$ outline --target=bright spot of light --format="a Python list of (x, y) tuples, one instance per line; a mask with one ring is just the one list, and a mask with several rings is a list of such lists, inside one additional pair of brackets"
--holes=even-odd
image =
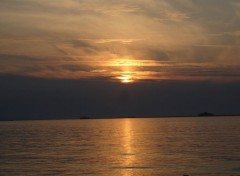
[(119, 76), (118, 79), (123, 83), (130, 83), (134, 82), (134, 80), (132, 76), (128, 75), (121, 75), (123, 76)]

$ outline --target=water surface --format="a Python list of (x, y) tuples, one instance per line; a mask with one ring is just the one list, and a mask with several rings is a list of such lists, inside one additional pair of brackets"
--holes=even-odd
[(240, 175), (240, 142), (239, 138), (240, 130), (240, 117), (213, 117), (209, 118), (205, 117), (199, 118), (169, 118), (123, 119), (89, 120), (24, 121), (0, 122), (0, 176), (19, 175), (70, 175), (93, 176), (181, 176), (184, 174), (195, 176), (221, 176)]

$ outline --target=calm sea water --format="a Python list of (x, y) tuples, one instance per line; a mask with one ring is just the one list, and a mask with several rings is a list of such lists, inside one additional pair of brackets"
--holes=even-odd
[(25, 175), (62, 175), (103, 176), (181, 176), (185, 174), (192, 176), (221, 176), (240, 175), (240, 117), (215, 117), (207, 118), (204, 117), (200, 118), (162, 118), (140, 119), (117, 119), (95, 120), (73, 120), (39, 121), (22, 121), (0, 122), (0, 176)]

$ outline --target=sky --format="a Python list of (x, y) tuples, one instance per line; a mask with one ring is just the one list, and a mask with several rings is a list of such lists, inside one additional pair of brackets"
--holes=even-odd
[(0, 0), (0, 106), (0, 119), (19, 118), (38, 118), (90, 116), (148, 116), (196, 114), (202, 111), (209, 111), (221, 114), (240, 113), (238, 100), (240, 81), (240, 0), (120, 0), (50, 0)]

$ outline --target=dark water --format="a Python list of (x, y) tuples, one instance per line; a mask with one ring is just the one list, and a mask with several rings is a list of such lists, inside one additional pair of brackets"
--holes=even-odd
[(176, 118), (142, 119), (75, 120), (43, 121), (28, 121), (0, 122), (0, 176), (23, 175), (52, 175), (115, 176), (181, 176), (185, 174), (192, 176), (221, 176), (240, 175), (240, 117), (218, 117), (204, 118)]

